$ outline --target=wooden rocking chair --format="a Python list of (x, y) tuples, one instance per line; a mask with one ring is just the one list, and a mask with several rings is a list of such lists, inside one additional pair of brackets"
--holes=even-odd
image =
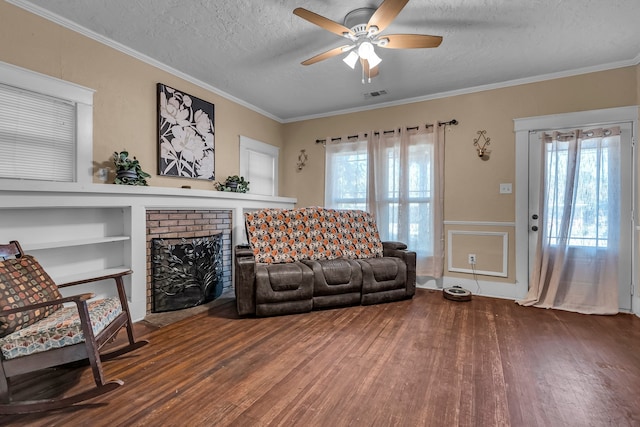
[[(0, 414), (12, 414), (38, 412), (66, 407), (111, 391), (124, 384), (121, 380), (105, 381), (101, 362), (142, 347), (147, 341), (135, 341), (122, 277), (131, 274), (131, 270), (119, 270), (94, 277), (56, 285), (33, 257), (25, 254), (17, 241), (0, 245)], [(96, 387), (71, 396), (51, 399), (26, 401), (13, 401), (11, 397), (9, 377), (87, 359), (90, 364)], [(117, 288), (118, 297), (92, 301), (93, 294), (87, 293), (63, 298), (57, 288), (92, 282), (114, 278)], [(127, 330), (128, 345), (100, 355), (101, 347), (114, 339), (123, 326)], [(76, 303), (67, 307), (63, 303)]]

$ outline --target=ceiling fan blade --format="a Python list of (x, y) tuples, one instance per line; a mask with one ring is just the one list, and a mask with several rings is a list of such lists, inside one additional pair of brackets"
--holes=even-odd
[(369, 63), (368, 61), (364, 59), (360, 59), (361, 64), (364, 70), (364, 76), (368, 78), (372, 78), (376, 77), (379, 73), (379, 66), (374, 67), (370, 69), (369, 68)]
[(377, 33), (382, 32), (395, 18), (409, 1), (407, 0), (384, 0), (383, 2), (374, 13), (367, 24), (367, 31), (372, 26), (376, 26), (378, 29)]
[(379, 38), (382, 40), (387, 38), (388, 42), (385, 44), (380, 42), (379, 46), (384, 48), (399, 49), (428, 48), (433, 48), (438, 47), (442, 41), (442, 36), (421, 35), (413, 34), (393, 34), (391, 35), (385, 35)]
[(344, 33), (355, 35), (350, 29), (329, 19), (308, 10), (299, 7), (299, 8), (294, 9), (293, 13), (298, 16), (324, 29), (340, 36), (344, 36)]
[(319, 54), (302, 62), (302, 65), (309, 65), (314, 64), (321, 61), (340, 54), (349, 50), (354, 46), (348, 45), (343, 45), (345, 46), (338, 47)]

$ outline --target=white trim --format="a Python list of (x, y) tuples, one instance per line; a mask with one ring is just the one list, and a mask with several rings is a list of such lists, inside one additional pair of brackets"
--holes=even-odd
[[(449, 230), (448, 235), (448, 271), (481, 275), (485, 276), (508, 277), (508, 232), (471, 231), (455, 230)], [(488, 236), (503, 236), (503, 244), (502, 249), (503, 253), (502, 260), (502, 271), (480, 270), (476, 270), (465, 268), (453, 267), (452, 259), (453, 257), (453, 235), (465, 235)]]
[(640, 54), (631, 60), (616, 62), (554, 73), (540, 75), (496, 83), (465, 88), (448, 91), (412, 98), (375, 104), (363, 107), (358, 107), (330, 112), (298, 117), (282, 120), (282, 123), (288, 123), (334, 116), (372, 110), (439, 99), (510, 87), (545, 81), (574, 76), (638, 65), (640, 62)]
[(4, 0), (7, 2), (57, 24), (65, 28), (69, 29), (141, 61), (187, 81), (216, 94), (278, 122), (282, 123), (281, 119), (253, 105), (214, 87), (204, 82), (165, 64), (122, 44), (99, 34), (48, 10), (44, 9), (25, 0)]
[(190, 82), (280, 123), (288, 123), (378, 109), (474, 93), (544, 81), (638, 65), (640, 61), (640, 54), (632, 59), (576, 69), (501, 82), (442, 92), (424, 96), (377, 104), (311, 115), (282, 119), (251, 104), (158, 61), (131, 48), (99, 34), (61, 16), (24, 0), (4, 0), (11, 4), (87, 37), (155, 67)]
[(514, 222), (508, 222), (486, 221), (443, 221), (444, 225), (452, 225), (475, 226), (481, 226), (502, 227), (515, 227), (516, 223)]
[(613, 108), (549, 115), (514, 119), (514, 132), (526, 132), (528, 141), (528, 133), (532, 131), (545, 130), (575, 126), (589, 126), (604, 125), (612, 123), (637, 121), (638, 117), (638, 106), (627, 106)]
[(429, 279), (425, 277), (418, 277), (417, 288), (437, 290), (441, 290), (444, 288), (455, 286), (460, 286), (475, 295), (497, 298), (501, 298), (515, 300), (523, 298), (525, 295), (519, 293), (517, 288), (512, 283), (462, 278), (446, 276), (438, 280)]
[(43, 74), (0, 61), (0, 83), (37, 93), (73, 102), (76, 107), (75, 169), (74, 174), (75, 182), (82, 184), (92, 183), (93, 170), (93, 97), (95, 90)]
[(16, 87), (29, 90), (29, 91), (53, 97), (87, 105), (93, 105), (93, 95), (95, 90), (53, 77), (11, 64), (0, 61), (0, 82)]

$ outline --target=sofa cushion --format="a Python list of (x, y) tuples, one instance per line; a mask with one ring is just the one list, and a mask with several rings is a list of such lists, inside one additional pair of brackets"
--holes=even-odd
[(270, 266), (267, 270), (270, 285), (273, 290), (278, 292), (298, 289), (303, 281), (304, 270), (302, 265), (298, 263), (293, 263), (289, 264), (278, 264)]
[[(62, 298), (56, 285), (33, 256), (25, 255), (20, 258), (0, 261), (0, 310), (23, 307), (32, 304), (56, 300)], [(61, 303), (50, 306), (4, 316), (0, 316), (0, 338), (35, 323), (61, 308)]]
[(356, 260), (362, 266), (363, 283), (362, 290), (363, 294), (368, 293), (386, 291), (396, 289), (403, 289), (406, 287), (407, 273), (407, 267), (402, 259), (394, 257), (383, 257), (385, 258), (362, 259)]
[[(69, 307), (64, 307), (38, 322), (21, 329), (0, 339), (0, 348), (5, 359), (11, 359), (27, 355), (33, 354), (84, 342), (84, 335), (76, 305), (74, 305)], [(121, 313), (122, 309), (118, 298), (107, 298), (88, 302), (91, 323), (94, 335), (99, 333)]]
[(255, 275), (255, 293), (256, 297), (255, 312), (256, 316), (272, 316), (276, 315), (309, 312), (313, 307), (313, 274), (310, 268), (299, 262), (282, 264), (256, 264)]
[(334, 260), (327, 260), (320, 262), (318, 262), (322, 270), (324, 281), (330, 286), (348, 283), (352, 278), (352, 267), (347, 259), (336, 259)]
[(256, 291), (256, 304), (266, 303), (281, 302), (301, 300), (311, 300), (313, 293), (313, 273), (310, 268), (299, 262), (294, 263), (278, 264), (256, 264), (255, 279)]
[(308, 260), (302, 261), (311, 268), (314, 274), (314, 296), (323, 295), (330, 295), (353, 291), (360, 292), (362, 285), (362, 271), (360, 266), (355, 260), (345, 259), (335, 259), (331, 260)]

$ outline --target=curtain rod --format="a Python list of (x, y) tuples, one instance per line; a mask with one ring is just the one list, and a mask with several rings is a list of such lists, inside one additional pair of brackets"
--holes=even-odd
[[(455, 125), (459, 123), (456, 119), (452, 119), (452, 120), (444, 122), (438, 122), (438, 126)], [(326, 139), (316, 139), (315, 144), (326, 144)], [(420, 126), (413, 126), (411, 127), (406, 127), (407, 131), (419, 129)], [(335, 137), (331, 138), (331, 142), (340, 141), (342, 140), (342, 137)], [(360, 135), (348, 135), (346, 138), (347, 140), (356, 138)], [(396, 130), (386, 130), (382, 133), (387, 134), (396, 132)], [(425, 128), (429, 128), (434, 126), (434, 124), (429, 124), (425, 124)], [(381, 132), (374, 132), (374, 135), (379, 135)], [(365, 132), (364, 137), (369, 136)], [(402, 130), (399, 127), (398, 132)]]
[(454, 118), (449, 121), (441, 122), (439, 120), (438, 125), (439, 126), (453, 125), (457, 125), (460, 123)]

